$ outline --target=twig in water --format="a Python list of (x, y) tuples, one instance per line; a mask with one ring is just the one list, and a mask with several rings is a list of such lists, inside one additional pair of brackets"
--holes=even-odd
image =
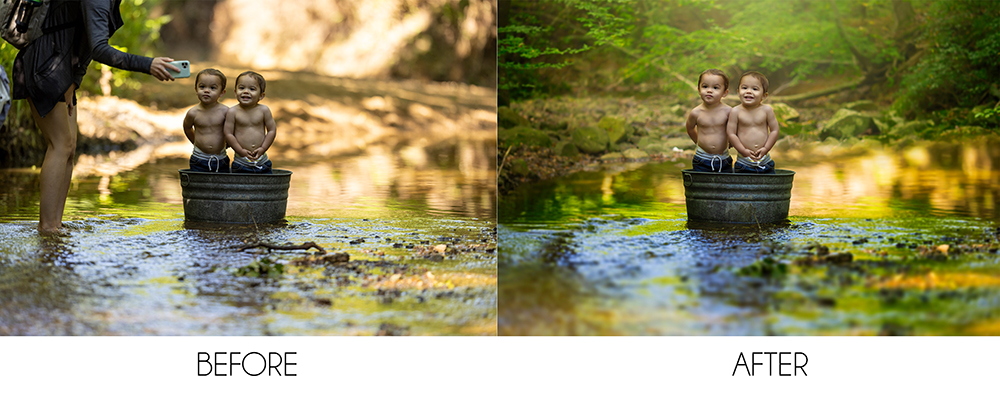
[(507, 150), (502, 158), (498, 168), (497, 175), (497, 180), (499, 183), (499, 178), (504, 164), (507, 157), (509, 153), (514, 146), (515, 145), (511, 145)]
[(257, 241), (259, 242), (246, 244), (244, 245), (235, 247), (241, 252), (251, 248), (264, 247), (273, 250), (307, 250), (311, 248), (316, 248), (320, 253), (325, 254), (326, 250), (314, 242), (307, 242), (300, 245), (276, 245), (266, 242)]
[[(749, 203), (751, 210), (753, 216), (760, 232), (762, 232), (762, 228), (757, 218), (755, 213), (755, 209), (752, 203)], [(761, 236), (763, 236), (762, 233)]]

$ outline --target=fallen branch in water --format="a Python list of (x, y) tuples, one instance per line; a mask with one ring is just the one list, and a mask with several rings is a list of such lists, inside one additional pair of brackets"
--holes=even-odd
[(273, 250), (307, 250), (311, 248), (316, 248), (321, 253), (325, 254), (327, 252), (320, 246), (313, 242), (307, 242), (300, 245), (276, 245), (265, 242), (256, 242), (235, 247), (241, 252), (251, 248), (264, 247)]

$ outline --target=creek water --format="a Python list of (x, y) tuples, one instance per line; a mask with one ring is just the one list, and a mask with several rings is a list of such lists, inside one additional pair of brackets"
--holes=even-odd
[[(67, 235), (42, 237), (36, 232), (38, 209), (38, 171), (33, 169), (0, 170), (0, 322), (0, 334), (59, 335), (351, 335), (496, 334), (496, 204), (495, 167), (490, 161), (496, 149), (495, 141), (480, 139), (425, 146), (388, 147), (374, 146), (359, 154), (339, 157), (296, 155), (277, 148), (268, 153), (277, 168), (293, 171), (285, 221), (277, 224), (229, 226), (185, 222), (177, 169), (187, 168), (188, 143), (141, 148), (131, 153), (79, 157), (64, 216)], [(276, 244), (315, 242), (327, 251), (239, 249), (254, 241)], [(333, 259), (334, 253), (348, 253), (349, 261)]]
[(1000, 330), (1000, 257), (997, 253), (1000, 211), (1000, 148), (996, 139), (946, 143), (910, 143), (902, 147), (886, 147), (869, 141), (854, 145), (792, 144), (774, 152), (777, 167), (796, 171), (788, 222), (757, 226), (693, 223), (687, 220), (681, 169), (690, 167), (690, 159), (657, 162), (605, 164), (556, 179), (523, 186), (500, 198), (499, 327), (500, 335), (887, 335), (996, 335)]

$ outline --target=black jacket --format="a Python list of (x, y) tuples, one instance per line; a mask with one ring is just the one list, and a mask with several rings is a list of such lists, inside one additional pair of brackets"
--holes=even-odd
[(81, 21), (73, 27), (45, 34), (29, 44), (24, 50), (20, 51), (15, 59), (12, 75), (13, 79), (12, 94), (13, 99), (31, 98), (40, 115), (45, 116), (59, 101), (63, 101), (63, 94), (74, 82), (78, 88), (92, 60), (120, 69), (148, 73), (153, 59), (115, 50), (108, 42), (110, 36), (124, 24), (120, 11), (121, 0), (53, 0), (43, 27), (55, 26), (74, 21)]

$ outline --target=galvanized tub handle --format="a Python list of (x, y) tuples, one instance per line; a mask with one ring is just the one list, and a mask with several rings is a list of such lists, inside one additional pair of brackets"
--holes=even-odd
[(690, 174), (685, 173), (684, 175), (683, 173), (683, 185), (687, 187), (692, 185), (692, 175)]
[(187, 174), (183, 174), (183, 172), (180, 176), (180, 182), (182, 187), (187, 186), (188, 186), (190, 181), (189, 179), (189, 175)]

